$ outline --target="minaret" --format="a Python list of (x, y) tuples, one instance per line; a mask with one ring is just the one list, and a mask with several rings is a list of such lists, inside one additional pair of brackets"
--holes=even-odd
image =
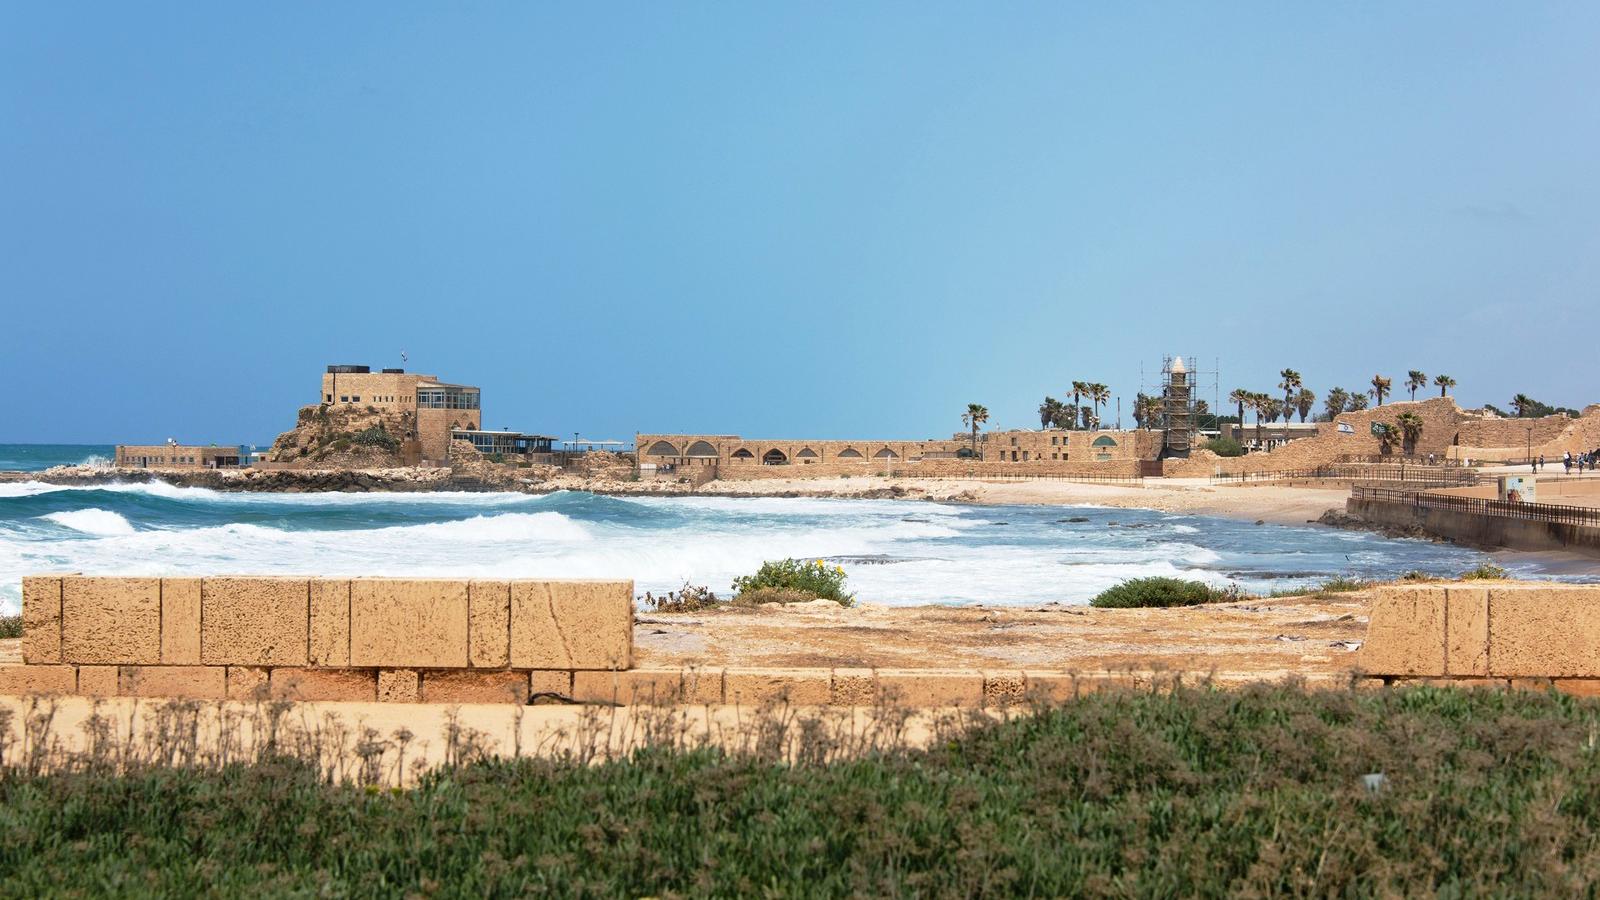
[(1192, 446), (1194, 431), (1193, 410), (1189, 374), (1181, 356), (1173, 358), (1164, 369), (1165, 381), (1163, 396), (1163, 410), (1165, 426), (1161, 456), (1184, 458), (1188, 456)]

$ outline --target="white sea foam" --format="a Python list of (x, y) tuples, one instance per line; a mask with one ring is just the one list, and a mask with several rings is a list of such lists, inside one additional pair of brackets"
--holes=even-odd
[[(1223, 585), (1228, 571), (1321, 570), (1344, 575), (1361, 566), (1405, 570), (1466, 551), (1342, 532), (1252, 527), (1245, 542), (1226, 524), (1188, 516), (1181, 524), (1139, 511), (1117, 510), (1116, 520), (1152, 527), (1061, 528), (1059, 509), (973, 507), (913, 502), (770, 498), (615, 498), (573, 494), (237, 494), (162, 485), (124, 485), (105, 488), (157, 498), (112, 509), (69, 509), (43, 514), (34, 500), (26, 517), (0, 519), (0, 609), (16, 610), (22, 573), (62, 570), (133, 575), (248, 573), (470, 577), (558, 577), (633, 578), (639, 592), (673, 589), (687, 581), (727, 593), (731, 580), (774, 558), (839, 558), (861, 598), (880, 603), (978, 602), (995, 603), (1081, 602), (1124, 579), (1149, 575), (1192, 577)], [(60, 490), (80, 490), (27, 482), (0, 486), (0, 496)], [(396, 523), (397, 513), (423, 519)], [(1447, 572), (1470, 567), (1451, 560)], [(246, 521), (227, 522), (233, 509)]]
[(96, 508), (57, 512), (38, 517), (59, 525), (82, 533), (101, 536), (130, 535), (135, 533), (135, 528), (125, 517), (114, 512)]

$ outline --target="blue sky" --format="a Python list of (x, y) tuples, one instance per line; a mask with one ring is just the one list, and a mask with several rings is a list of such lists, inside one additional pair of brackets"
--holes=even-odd
[(932, 4), (744, 4), (5, 4), (0, 11), (0, 281), (6, 331), (0, 369), (10, 390), (0, 441), (268, 441), (316, 397), (320, 370), (331, 361), (395, 366), (404, 347), (415, 369), (484, 387), (485, 425), (604, 438), (656, 430), (831, 437), (920, 437), (957, 431), (966, 402), (985, 402), (1000, 426), (1035, 426), (1038, 401), (1076, 379), (1104, 381), (1127, 402), (1166, 352), (1220, 359), (1222, 388), (1275, 389), (1278, 369), (1293, 365), (1318, 392), (1416, 368), (1455, 375), (1464, 404), (1504, 403), (1516, 391), (1573, 407), (1600, 398), (1591, 361), (1600, 315), (1600, 4)]

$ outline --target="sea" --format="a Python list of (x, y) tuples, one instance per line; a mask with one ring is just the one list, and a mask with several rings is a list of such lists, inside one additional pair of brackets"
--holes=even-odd
[[(1278, 526), (1223, 518), (1087, 506), (982, 506), (915, 501), (705, 497), (619, 497), (582, 493), (233, 493), (155, 483), (68, 487), (23, 480), (0, 484), (0, 612), (17, 612), (22, 574), (50, 571), (137, 575), (254, 574), (619, 578), (635, 580), (637, 592), (663, 592), (693, 583), (726, 595), (733, 579), (774, 558), (821, 559), (844, 568), (860, 600), (886, 604), (1081, 604), (1124, 579), (1152, 575), (1180, 576), (1257, 592), (1310, 585), (1334, 576), (1383, 579), (1414, 571), (1443, 576), (1459, 574), (1485, 561), (1483, 553), (1450, 545), (1309, 526)], [(93, 460), (110, 448), (89, 446), (0, 445), (1, 469)], [(1517, 576), (1571, 578), (1536, 560), (1505, 563)]]

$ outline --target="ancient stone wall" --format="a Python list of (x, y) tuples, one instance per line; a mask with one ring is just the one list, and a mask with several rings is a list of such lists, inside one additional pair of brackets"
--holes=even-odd
[(995, 474), (1052, 474), (1137, 472), (1139, 459), (1153, 459), (1161, 449), (1161, 433), (1150, 431), (1074, 431), (1052, 430), (990, 432), (981, 435), (977, 446), (982, 460), (971, 458), (972, 442), (957, 438), (919, 441), (835, 440), (811, 441), (779, 440), (748, 440), (735, 435), (636, 434), (637, 457), (643, 472), (672, 466), (680, 476), (697, 469), (716, 468), (718, 478), (729, 480), (818, 477), (894, 473), (938, 475), (964, 475), (979, 471)]
[[(1412, 456), (1434, 455), (1439, 460), (1463, 458), (1494, 460), (1506, 458), (1505, 451), (1487, 451), (1472, 441), (1516, 435), (1515, 458), (1525, 456), (1526, 428), (1534, 428), (1534, 453), (1544, 452), (1548, 458), (1559, 458), (1562, 449), (1600, 446), (1600, 405), (1588, 408), (1583, 418), (1576, 420), (1560, 416), (1537, 419), (1491, 419), (1459, 409), (1452, 398), (1433, 398), (1419, 401), (1396, 401), (1366, 410), (1339, 415), (1334, 422), (1318, 424), (1317, 436), (1291, 441), (1271, 451), (1226, 459), (1207, 452), (1197, 453), (1185, 462), (1168, 461), (1165, 471), (1168, 476), (1205, 476), (1210, 474), (1307, 469), (1339, 462), (1341, 457), (1378, 455), (1382, 449), (1379, 439), (1371, 433), (1372, 422), (1382, 422), (1394, 427), (1400, 413), (1412, 413), (1423, 422)], [(1548, 443), (1539, 445), (1540, 435), (1548, 436)], [(1340, 424), (1348, 426), (1348, 433), (1339, 430)], [(1396, 445), (1395, 454), (1405, 449)]]
[(1381, 588), (1374, 600), (1366, 639), (1361, 649), (1360, 666), (1367, 675), (1461, 679), (1555, 679), (1600, 679), (1600, 585), (1482, 582), (1441, 585), (1410, 585)]
[(576, 671), (628, 669), (632, 659), (633, 596), (630, 581), (568, 581), (262, 577), (188, 577), (176, 578), (29, 576), (23, 581), (23, 668), (5, 673), (8, 679), (52, 684), (67, 693), (249, 699), (257, 694), (300, 699), (374, 700), (507, 699), (505, 692), (524, 694)]

